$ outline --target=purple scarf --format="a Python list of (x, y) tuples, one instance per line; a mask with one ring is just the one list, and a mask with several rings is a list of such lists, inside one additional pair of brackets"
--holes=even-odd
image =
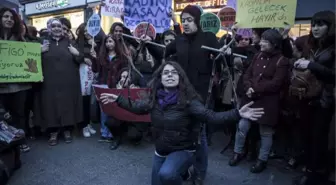
[(169, 92), (164, 91), (163, 89), (159, 89), (157, 92), (157, 96), (158, 102), (160, 106), (161, 109), (163, 109), (167, 107), (168, 105), (172, 105), (177, 104), (178, 100), (178, 92), (177, 90)]

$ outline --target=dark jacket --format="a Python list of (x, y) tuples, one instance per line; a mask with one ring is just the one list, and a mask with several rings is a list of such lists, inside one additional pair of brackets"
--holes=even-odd
[[(255, 102), (252, 107), (264, 107), (265, 114), (257, 121), (260, 124), (272, 125), (276, 125), (277, 123), (280, 110), (280, 95), (288, 76), (289, 62), (287, 58), (283, 57), (280, 51), (271, 54), (263, 52), (256, 54), (251, 64), (244, 75), (243, 79), (244, 83), (244, 88), (245, 94), (250, 87), (255, 91), (253, 94), (252, 99)], [(244, 95), (242, 105), (243, 105), (251, 101), (251, 99)]]
[(152, 128), (152, 132), (155, 142), (156, 152), (161, 155), (167, 155), (172, 152), (183, 150), (195, 150), (199, 132), (199, 121), (210, 123), (224, 124), (227, 122), (234, 120), (239, 120), (240, 116), (238, 110), (235, 109), (227, 112), (217, 112), (217, 113), (205, 108), (203, 104), (196, 100), (191, 101), (191, 103), (185, 107), (182, 107), (177, 104), (176, 105), (172, 105), (162, 110), (157, 103), (152, 110), (146, 100), (137, 101), (130, 105), (126, 98), (119, 96), (117, 102), (119, 106), (131, 112), (138, 114), (151, 114)]
[[(191, 83), (204, 100), (207, 98), (208, 88), (212, 70), (212, 60), (209, 58), (212, 53), (215, 57), (218, 53), (201, 48), (202, 45), (206, 46), (219, 49), (220, 47), (219, 43), (216, 37), (213, 33), (200, 31), (192, 35), (185, 35), (187, 34), (178, 35), (174, 41), (169, 44), (166, 48), (165, 57), (172, 55), (176, 55), (177, 61), (182, 67), (186, 73)], [(221, 65), (218, 63), (217, 68)]]
[(323, 89), (321, 93), (316, 99), (317, 100), (319, 105), (324, 108), (329, 108), (334, 106), (334, 99), (335, 77), (335, 48), (333, 44), (332, 46), (328, 47), (330, 48), (320, 50), (320, 51), (315, 53), (315, 56), (312, 50), (310, 54), (314, 61), (310, 62), (309, 66), (308, 64), (308, 69), (310, 69), (312, 73), (316, 76), (317, 79), (321, 81), (323, 85)]
[(50, 37), (48, 39), (50, 44), (49, 51), (42, 53), (42, 66), (44, 81), (40, 84), (40, 88), (35, 92), (34, 103), (34, 116), (33, 120), (35, 125), (39, 126), (43, 129), (52, 128), (58, 128), (66, 126), (71, 126), (82, 121), (83, 115), (82, 108), (83, 108), (80, 82), (79, 67), (81, 61), (83, 61), (83, 56), (81, 52), (79, 56), (73, 56), (70, 52), (68, 48), (70, 44), (75, 45), (72, 41), (64, 37), (57, 41)]
[[(105, 84), (109, 86), (111, 88), (115, 88), (115, 87), (117, 83), (118, 75), (121, 69), (127, 67), (127, 61), (122, 60), (116, 56), (110, 62), (109, 58), (105, 58), (97, 60), (97, 62), (93, 63), (92, 67), (92, 71), (96, 73), (99, 73), (98, 78), (98, 84)], [(102, 59), (103, 63), (101, 63), (101, 61)]]

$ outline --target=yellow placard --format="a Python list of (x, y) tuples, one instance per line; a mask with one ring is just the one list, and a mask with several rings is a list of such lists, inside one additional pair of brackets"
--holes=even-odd
[(292, 25), (294, 25), (296, 12), (297, 0), (237, 0), (237, 5), (236, 22), (238, 23), (238, 27), (243, 28), (255, 28), (276, 27), (284, 27), (285, 23)]
[(43, 79), (42, 73), (41, 58), (41, 45), (38, 43), (20, 42), (0, 40), (0, 83), (25, 82), (41, 82)]

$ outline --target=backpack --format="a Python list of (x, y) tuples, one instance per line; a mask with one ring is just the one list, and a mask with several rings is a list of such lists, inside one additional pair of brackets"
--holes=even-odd
[(318, 96), (322, 90), (322, 84), (316, 77), (309, 69), (302, 70), (293, 68), (292, 73), (291, 80), (290, 78), (289, 94), (290, 96), (294, 96), (299, 98), (300, 99), (307, 99)]
[[(321, 93), (323, 89), (323, 85), (321, 81), (319, 81), (313, 73), (309, 69), (305, 69), (305, 70), (293, 68), (292, 73), (291, 79), (290, 80), (289, 95), (292, 96), (298, 97), (300, 99), (309, 99), (317, 96)], [(312, 52), (310, 56), (310, 62), (315, 62), (316, 58), (322, 54), (323, 53), (333, 48), (329, 47), (321, 52), (317, 55), (316, 55)]]

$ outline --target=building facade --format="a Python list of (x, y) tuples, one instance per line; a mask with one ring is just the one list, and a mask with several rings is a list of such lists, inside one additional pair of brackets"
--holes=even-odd
[(311, 27), (311, 23), (310, 21), (312, 16), (316, 13), (320, 11), (326, 10), (335, 11), (335, 0), (321, 0), (317, 1), (313, 0), (297, 0), (296, 19), (294, 27), (292, 28), (290, 33), (292, 37), (296, 37), (305, 35), (309, 34)]
[(47, 27), (47, 22), (50, 18), (57, 17), (59, 18), (64, 17), (69, 19), (72, 25), (72, 31), (74, 34), (79, 25), (85, 21), (86, 0), (50, 0), (36, 1), (32, 0), (28, 1), (26, 0), (21, 2), (21, 4), (24, 4), (24, 14), (25, 18), (28, 22), (39, 30)]
[[(66, 17), (72, 22), (72, 31), (74, 32), (80, 24), (86, 21), (91, 16), (93, 12), (97, 12), (101, 0), (20, 0), (20, 2), (24, 7), (24, 17), (34, 26), (39, 30), (46, 27), (46, 21), (52, 17)], [(324, 10), (330, 10), (335, 11), (335, 0), (321, 0), (317, 1), (313, 0), (297, 0), (296, 21), (294, 26), (291, 30), (290, 34), (292, 37), (296, 37), (308, 34), (310, 31), (310, 20), (314, 13)], [(227, 4), (227, 0), (173, 0), (173, 6), (177, 17), (177, 21), (180, 22), (179, 16), (184, 7), (190, 4), (201, 6), (205, 12), (211, 12), (217, 14), (218, 11)], [(120, 18), (115, 18), (107, 16), (101, 16), (101, 26), (105, 33), (108, 33), (111, 26), (115, 22), (121, 22)], [(217, 36), (223, 35), (226, 31), (221, 31)], [(7, 1), (15, 1), (13, 0), (4, 0)]]

